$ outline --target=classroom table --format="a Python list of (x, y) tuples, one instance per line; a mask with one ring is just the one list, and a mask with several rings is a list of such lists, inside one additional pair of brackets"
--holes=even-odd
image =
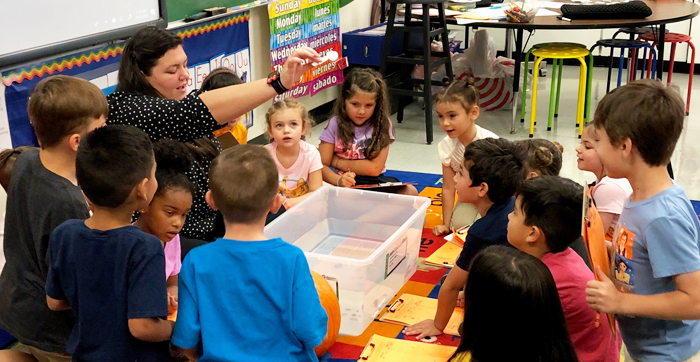
[[(605, 19), (564, 21), (555, 16), (545, 16), (535, 17), (533, 21), (526, 23), (514, 23), (503, 20), (497, 21), (471, 22), (465, 25), (469, 35), (468, 27), (499, 28), (512, 29), (516, 31), (514, 55), (514, 59), (522, 61), (523, 30), (533, 31), (539, 29), (562, 30), (601, 29), (648, 26), (653, 25), (659, 25), (658, 33), (657, 52), (657, 78), (662, 79), (664, 56), (664, 44), (666, 28), (666, 24), (688, 20), (700, 14), (700, 7), (693, 2), (682, 0), (643, 0), (652, 10), (652, 15), (643, 19)], [(515, 129), (517, 109), (516, 105), (518, 100), (519, 82), (521, 67), (515, 66), (514, 73), (513, 92), (514, 96), (513, 119), (511, 134), (515, 133)], [(448, 17), (448, 24), (457, 24), (456, 19)], [(554, 0), (557, 2), (568, 3), (575, 3), (571, 1)], [(550, 10), (560, 12), (559, 8)]]

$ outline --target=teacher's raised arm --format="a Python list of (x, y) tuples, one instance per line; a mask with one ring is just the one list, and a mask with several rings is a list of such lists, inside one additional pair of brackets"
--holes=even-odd
[[(200, 98), (208, 107), (213, 117), (220, 123), (225, 123), (230, 119), (238, 117), (267, 101), (278, 93), (269, 83), (267, 79), (261, 79), (256, 81), (228, 87), (221, 88), (201, 94)], [(312, 67), (311, 62), (319, 60), (319, 56), (313, 48), (303, 47), (293, 52), (289, 57), (279, 72), (280, 80), (285, 89), (292, 88), (302, 75)]]
[(170, 31), (154, 27), (145, 27), (130, 38), (124, 49), (119, 69), (118, 84), (115, 92), (108, 97), (110, 107), (109, 122), (133, 125), (146, 131), (153, 140), (167, 138), (188, 141), (199, 138), (232, 120), (252, 110), (287, 88), (292, 88), (305, 72), (312, 67), (311, 63), (320, 60), (318, 55), (313, 49), (306, 47), (298, 49), (292, 53), (277, 74), (271, 76), (272, 80), (262, 79), (248, 83), (230, 86), (202, 93), (194, 92), (187, 96), (186, 85), (190, 76), (187, 67), (187, 56), (182, 46), (182, 39)]

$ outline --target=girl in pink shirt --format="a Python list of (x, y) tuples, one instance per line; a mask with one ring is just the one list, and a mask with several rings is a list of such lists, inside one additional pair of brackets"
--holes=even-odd
[(135, 224), (142, 230), (159, 238), (164, 247), (169, 308), (171, 313), (177, 310), (178, 286), (178, 276), (181, 266), (181, 250), (179, 233), (192, 206), (193, 198), (197, 190), (196, 185), (189, 180), (185, 173), (192, 167), (193, 162), (189, 152), (182, 143), (168, 139), (163, 139), (154, 144), (154, 152), (157, 165), (156, 174), (158, 188), (149, 206), (144, 210), (140, 210), (140, 215)]
[(585, 128), (582, 136), (580, 145), (576, 148), (578, 168), (583, 171), (588, 171), (594, 173), (596, 177), (596, 181), (591, 190), (591, 195), (595, 203), (601, 218), (606, 235), (606, 240), (612, 240), (613, 234), (626, 200), (632, 193), (631, 185), (627, 179), (616, 179), (608, 177), (605, 169), (594, 147), (597, 142), (594, 134), (595, 130), (591, 124)]
[(265, 147), (270, 153), (277, 167), (279, 174), (279, 185), (280, 191), (286, 198), (284, 208), (289, 209), (308, 195), (323, 185), (322, 170), (323, 166), (319, 152), (316, 148), (305, 142), (306, 134), (311, 130), (311, 121), (308, 111), (298, 100), (287, 98), (272, 105), (266, 114), (267, 132), (272, 142)]

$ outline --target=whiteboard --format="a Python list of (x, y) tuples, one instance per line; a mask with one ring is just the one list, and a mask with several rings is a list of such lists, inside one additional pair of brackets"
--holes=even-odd
[(0, 67), (37, 59), (43, 56), (51, 55), (126, 37), (145, 25), (159, 25), (163, 27), (167, 24), (167, 18), (164, 0), (1, 0), (0, 5), (0, 61)]

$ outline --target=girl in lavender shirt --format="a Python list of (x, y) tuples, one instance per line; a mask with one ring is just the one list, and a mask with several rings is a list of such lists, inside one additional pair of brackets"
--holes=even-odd
[[(399, 182), (397, 178), (384, 175), (390, 145), (394, 139), (389, 110), (389, 102), (385, 83), (382, 76), (374, 70), (363, 68), (355, 68), (347, 75), (342, 86), (334, 107), (333, 116), (319, 138), (321, 142), (319, 149), (323, 166), (322, 176), (325, 182), (341, 187), (352, 187), (358, 185), (371, 185), (389, 182)], [(397, 189), (397, 193), (418, 195), (416, 188), (410, 184)]]

